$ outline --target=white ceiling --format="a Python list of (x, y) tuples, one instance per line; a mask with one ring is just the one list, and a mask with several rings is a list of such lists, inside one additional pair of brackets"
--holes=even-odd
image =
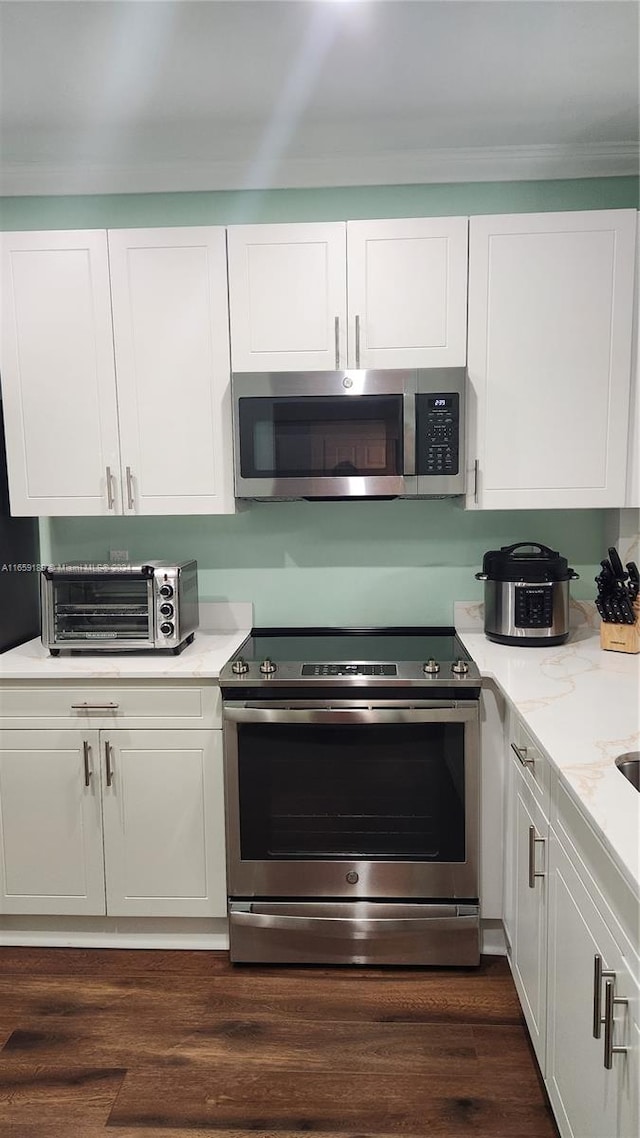
[(629, 0), (189, 0), (0, 0), (0, 192), (12, 194), (151, 191), (586, 176), (633, 173), (638, 171), (638, 1)]

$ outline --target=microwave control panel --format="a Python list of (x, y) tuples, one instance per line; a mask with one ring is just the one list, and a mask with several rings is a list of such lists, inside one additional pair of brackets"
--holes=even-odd
[(417, 393), (416, 400), (416, 471), (417, 475), (438, 476), (452, 476), (459, 474), (460, 428), (460, 398), (458, 393), (453, 392), (431, 393)]

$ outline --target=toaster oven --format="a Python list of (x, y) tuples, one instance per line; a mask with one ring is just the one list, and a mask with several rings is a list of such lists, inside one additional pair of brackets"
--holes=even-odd
[(61, 651), (86, 652), (121, 652), (148, 650), (178, 653), (192, 641), (198, 624), (197, 562), (193, 560), (176, 564), (163, 561), (150, 561), (139, 565), (82, 563), (47, 566), (41, 571), (41, 641), (53, 656)]

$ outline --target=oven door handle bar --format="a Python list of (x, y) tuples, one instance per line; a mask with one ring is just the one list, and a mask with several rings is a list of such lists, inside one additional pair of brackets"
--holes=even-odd
[(286, 723), (331, 724), (403, 723), (474, 722), (478, 717), (477, 702), (461, 706), (453, 703), (420, 708), (414, 705), (400, 706), (334, 708), (330, 707), (293, 708), (270, 704), (264, 705), (225, 705), (224, 717), (231, 722), (277, 724)]
[(452, 906), (450, 916), (411, 917), (407, 918), (375, 918), (308, 916), (280, 914), (276, 915), (251, 912), (233, 911), (232, 918), (234, 922), (248, 927), (312, 932), (316, 934), (331, 936), (338, 934), (344, 935), (345, 923), (349, 926), (349, 939), (368, 939), (373, 935), (407, 933), (409, 925), (413, 931), (433, 929), (443, 932), (449, 931), (453, 932), (465, 927), (476, 927), (479, 917), (468, 915), (456, 916), (456, 907)]

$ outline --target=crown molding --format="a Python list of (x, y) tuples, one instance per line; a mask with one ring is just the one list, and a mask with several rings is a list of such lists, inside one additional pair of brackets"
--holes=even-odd
[(637, 142), (614, 143), (454, 148), (377, 153), (276, 160), (257, 169), (249, 162), (206, 160), (168, 160), (121, 164), (93, 162), (51, 164), (44, 162), (19, 163), (4, 159), (0, 168), (0, 196), (125, 194), (129, 193), (237, 191), (242, 190), (501, 181), (565, 179), (638, 175), (640, 164), (640, 148)]

